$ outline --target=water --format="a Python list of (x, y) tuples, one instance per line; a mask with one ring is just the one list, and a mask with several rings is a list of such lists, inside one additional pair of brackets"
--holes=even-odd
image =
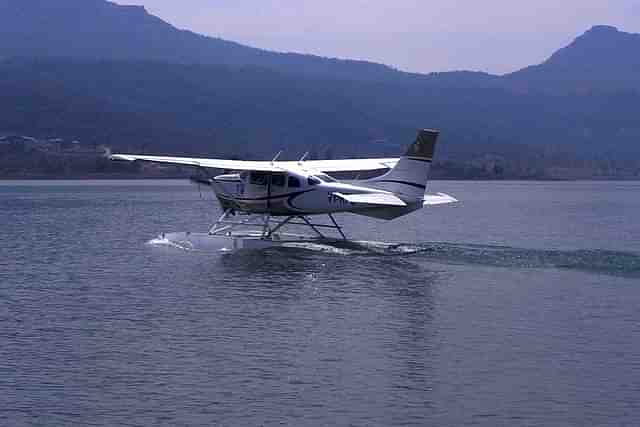
[(434, 182), (431, 190), (453, 193), (463, 203), (418, 212), (390, 223), (351, 216), (339, 217), (355, 243), (228, 255), (184, 250), (148, 243), (162, 231), (205, 230), (213, 214), (211, 196), (201, 201), (197, 188), (175, 181), (76, 182), (0, 182), (0, 426), (101, 425), (275, 426), (336, 425), (352, 426), (429, 425), (533, 426), (638, 425), (640, 421), (640, 183), (596, 183)]

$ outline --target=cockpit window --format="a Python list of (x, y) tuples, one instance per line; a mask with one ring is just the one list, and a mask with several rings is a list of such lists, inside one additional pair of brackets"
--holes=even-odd
[(309, 177), (308, 178), (308, 184), (311, 185), (316, 185), (321, 184), (322, 181), (316, 177), (315, 176), (311, 176)]
[(288, 179), (288, 187), (291, 188), (299, 188), (300, 186), (300, 182), (298, 178), (293, 176), (289, 176)]

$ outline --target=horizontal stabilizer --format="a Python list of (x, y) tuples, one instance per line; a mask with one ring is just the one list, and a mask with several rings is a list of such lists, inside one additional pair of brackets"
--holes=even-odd
[(396, 206), (397, 207), (407, 207), (406, 203), (392, 194), (382, 193), (349, 194), (336, 193), (331, 194), (341, 199), (357, 205), (366, 205), (370, 207)]
[(432, 194), (428, 194), (424, 196), (424, 200), (423, 205), (425, 206), (429, 206), (447, 204), (458, 202), (456, 198), (444, 193), (438, 193), (434, 195)]

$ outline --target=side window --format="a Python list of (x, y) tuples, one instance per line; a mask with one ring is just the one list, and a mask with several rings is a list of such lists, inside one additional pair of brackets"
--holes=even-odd
[(321, 183), (321, 181), (317, 178), (313, 176), (310, 176), (308, 179), (308, 184), (314, 186), (312, 185), (317, 185)]
[(285, 185), (285, 175), (283, 174), (272, 174), (271, 179), (271, 184), (274, 186), (284, 187)]
[(293, 176), (289, 176), (288, 179), (288, 187), (291, 188), (298, 188), (301, 186), (298, 178)]
[(251, 184), (256, 185), (265, 186), (267, 183), (267, 174), (266, 174), (262, 172), (253, 172), (251, 173), (250, 182)]

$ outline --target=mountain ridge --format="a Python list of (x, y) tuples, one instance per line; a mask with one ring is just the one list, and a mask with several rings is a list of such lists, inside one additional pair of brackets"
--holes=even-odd
[(509, 84), (521, 87), (538, 88), (549, 90), (603, 90), (640, 89), (640, 34), (622, 32), (615, 27), (604, 25), (596, 25), (575, 39), (568, 45), (557, 50), (545, 61), (540, 64), (530, 66), (504, 76)]
[(0, 0), (0, 56), (53, 57), (75, 57), (89, 59), (156, 60), (185, 64), (194, 63), (242, 66), (264, 66), (286, 72), (296, 69), (296, 73), (312, 75), (326, 75), (331, 73), (339, 77), (356, 77), (359, 72), (370, 79), (383, 79), (389, 74), (395, 75), (398, 71), (385, 65), (366, 61), (340, 59), (293, 53), (282, 53), (250, 47), (229, 40), (197, 34), (189, 30), (182, 30), (151, 14), (142, 6), (128, 6), (102, 0), (58, 0), (54, 3), (43, 0)]
[(552, 53), (547, 60), (504, 75), (461, 70), (457, 71), (422, 73), (401, 71), (387, 65), (368, 61), (333, 58), (307, 54), (265, 50), (179, 28), (148, 12), (144, 6), (123, 5), (105, 0), (0, 0), (0, 57), (62, 57), (92, 59), (153, 60), (184, 64), (199, 64), (266, 67), (282, 72), (315, 77), (368, 81), (405, 82), (418, 80), (426, 84), (447, 87), (501, 87), (513, 90), (569, 91), (595, 89), (600, 86), (608, 90), (626, 88), (640, 89), (640, 34), (626, 33), (608, 25), (595, 25), (566, 46)]
[[(405, 73), (380, 64), (265, 51), (179, 29), (147, 12), (143, 7), (117, 5), (103, 0), (0, 0), (0, 63), (0, 135), (15, 134), (46, 138), (62, 137), (124, 150), (213, 156), (266, 157), (284, 148), (298, 155), (314, 147), (328, 156), (394, 156), (422, 125), (442, 129), (443, 139), (438, 158), (449, 163), (450, 176), (487, 176), (466, 171), (489, 167), (501, 172), (490, 173), (502, 177), (542, 177), (550, 164), (567, 169), (582, 163), (586, 171), (611, 167), (606, 162), (631, 162), (624, 170), (640, 175), (640, 126), (636, 111), (640, 101), (640, 78), (634, 53), (640, 49), (639, 35), (622, 32), (613, 27), (595, 26), (541, 63), (506, 75), (464, 71), (425, 74)], [(41, 168), (28, 159), (17, 168)]]

